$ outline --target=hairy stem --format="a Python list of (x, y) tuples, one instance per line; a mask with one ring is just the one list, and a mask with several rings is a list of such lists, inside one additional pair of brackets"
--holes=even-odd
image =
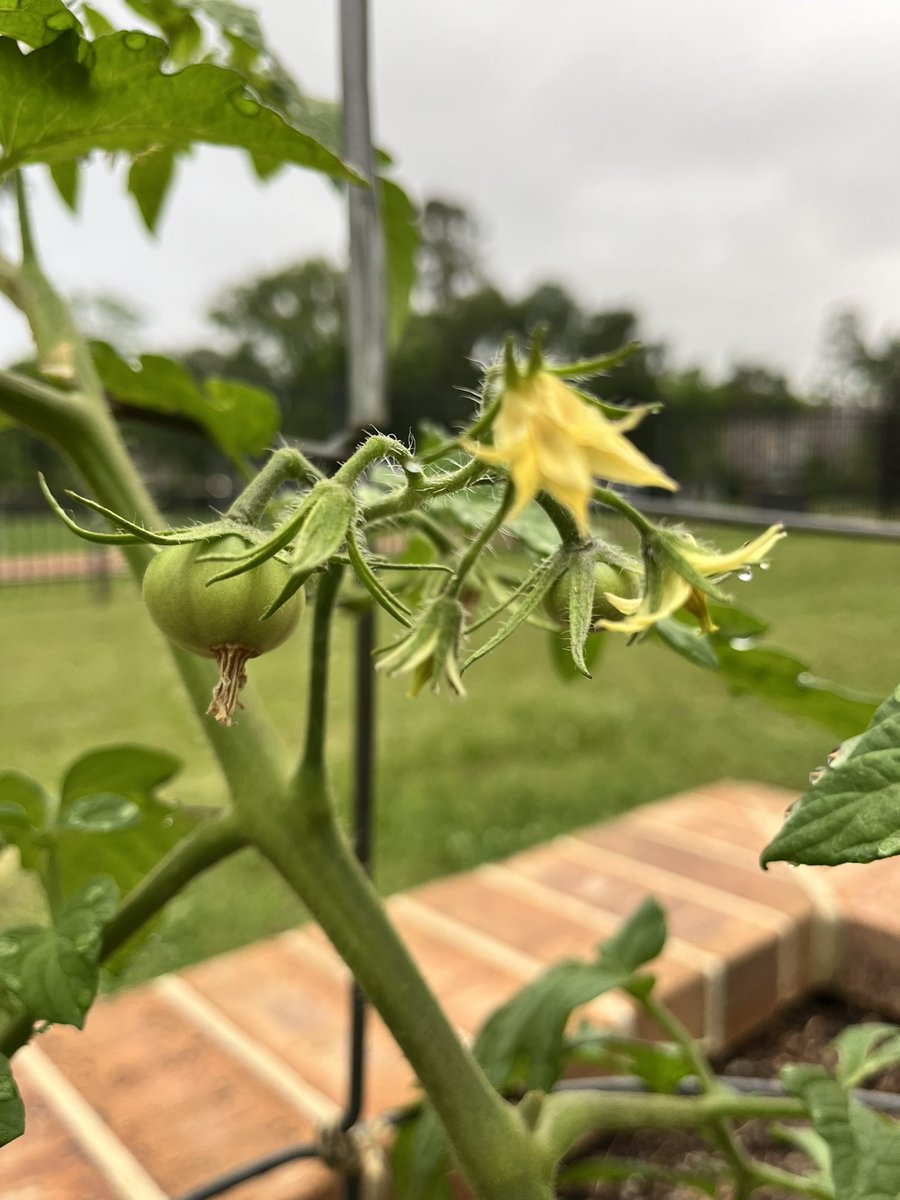
[(330, 658), (330, 635), (335, 603), (343, 572), (340, 567), (332, 565), (321, 575), (316, 592), (310, 650), (310, 677), (305, 744), (300, 772), (325, 773), (325, 748)]
[(260, 525), (270, 501), (284, 483), (291, 481), (314, 483), (323, 478), (322, 473), (315, 468), (300, 451), (288, 448), (280, 448), (273, 453), (265, 465), (241, 493), (229, 509), (227, 515), (234, 519), (254, 525)]

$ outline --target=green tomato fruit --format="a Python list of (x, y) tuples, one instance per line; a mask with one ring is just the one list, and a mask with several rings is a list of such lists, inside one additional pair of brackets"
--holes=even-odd
[[(641, 592), (641, 577), (635, 572), (597, 560), (594, 565), (594, 594), (591, 617), (591, 625), (595, 627), (601, 619), (620, 620), (624, 615), (606, 599), (604, 592), (631, 599), (637, 598)], [(569, 585), (567, 575), (563, 575), (550, 590), (546, 597), (545, 604), (548, 614), (564, 628), (568, 622), (568, 593)]]
[(195, 542), (163, 549), (153, 558), (144, 576), (143, 593), (148, 612), (161, 631), (177, 645), (200, 656), (216, 659), (221, 673), (208, 712), (222, 724), (231, 725), (235, 707), (241, 707), (238, 695), (246, 680), (245, 662), (278, 646), (288, 638), (296, 626), (305, 603), (302, 588), (265, 621), (261, 617), (278, 596), (290, 576), (287, 566), (271, 558), (249, 571), (207, 586), (209, 579), (224, 569), (222, 561), (196, 561), (208, 552), (231, 554), (247, 550), (244, 540), (232, 534), (211, 543)]

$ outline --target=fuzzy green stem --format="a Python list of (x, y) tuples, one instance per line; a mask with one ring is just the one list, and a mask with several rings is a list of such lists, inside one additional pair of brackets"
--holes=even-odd
[(488, 522), (480, 531), (461, 558), (452, 583), (448, 589), (446, 594), (458, 597), (469, 574), (483, 551), (501, 527), (512, 505), (514, 497), (514, 489), (511, 481), (507, 481), (499, 507)]
[(610, 488), (595, 487), (593, 494), (596, 501), (602, 505), (615, 511), (626, 518), (642, 535), (652, 534), (656, 527), (641, 513)]
[(332, 479), (350, 488), (368, 467), (381, 458), (391, 457), (404, 464), (413, 458), (408, 448), (396, 439), (387, 435), (376, 434), (366, 440), (336, 472)]
[(267, 462), (229, 508), (227, 515), (235, 520), (258, 526), (264, 518), (268, 504), (283, 484), (290, 481), (315, 483), (323, 478), (322, 473), (316, 469), (299, 450), (288, 448), (280, 448), (273, 453)]
[(408, 485), (387, 497), (370, 505), (363, 509), (363, 517), (366, 523), (378, 521), (388, 517), (402, 514), (416, 506), (421, 500), (461, 490), (487, 472), (488, 467), (477, 459), (474, 459), (455, 471), (443, 472), (434, 476), (421, 478), (415, 487)]

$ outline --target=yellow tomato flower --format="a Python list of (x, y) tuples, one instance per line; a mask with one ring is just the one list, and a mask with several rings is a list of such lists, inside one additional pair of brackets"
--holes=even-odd
[(713, 579), (763, 562), (777, 542), (786, 536), (782, 525), (776, 524), (752, 541), (731, 552), (722, 553), (701, 549), (690, 535), (683, 534), (669, 541), (670, 559), (661, 569), (658, 587), (646, 589), (642, 598), (636, 600), (604, 592), (604, 596), (624, 617), (620, 620), (599, 620), (600, 627), (630, 635), (640, 633), (684, 607), (697, 618), (703, 632), (714, 632), (716, 628), (709, 614), (706, 597), (702, 589), (679, 572), (677, 564), (679, 557), (686, 565), (687, 571), (704, 578)]
[(640, 407), (617, 421), (609, 418), (556, 376), (540, 370), (507, 387), (502, 396), (499, 411), (493, 423), (493, 447), (468, 442), (465, 449), (483, 461), (508, 467), (517, 495), (509, 518), (515, 517), (542, 489), (571, 511), (582, 532), (587, 532), (587, 514), (595, 477), (611, 482), (676, 490), (678, 485), (622, 435), (641, 421), (647, 410)]

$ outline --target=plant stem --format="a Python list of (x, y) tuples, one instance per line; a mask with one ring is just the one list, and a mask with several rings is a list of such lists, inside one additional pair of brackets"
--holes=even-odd
[(366, 468), (381, 458), (391, 457), (405, 463), (413, 458), (408, 448), (395, 438), (387, 435), (375, 434), (367, 439), (335, 473), (333, 477), (334, 481), (349, 487), (353, 485)]
[(326, 783), (322, 775), (310, 770), (301, 772), (301, 788), (281, 805), (240, 805), (240, 815), (251, 838), (305, 902), (385, 1022), (418, 1075), (445, 1126), (461, 1166), (478, 1200), (551, 1200), (548, 1162), (537, 1150), (515, 1111), (498, 1096), (468, 1051), (460, 1042), (388, 919), (379, 898), (335, 825)]
[[(719, 1083), (700, 1047), (684, 1026), (668, 1008), (656, 1000), (652, 994), (640, 997), (639, 1001), (647, 1013), (671, 1039), (679, 1045), (694, 1071), (701, 1089), (708, 1095), (729, 1094), (729, 1090)], [(753, 1161), (736, 1140), (730, 1122), (717, 1117), (710, 1125), (712, 1137), (733, 1172), (736, 1187), (735, 1200), (742, 1200), (753, 1190), (752, 1171)]]
[(281, 447), (273, 453), (268, 461), (232, 504), (227, 513), (229, 517), (256, 526), (260, 524), (270, 501), (282, 485), (288, 481), (307, 481), (314, 483), (323, 478), (323, 474), (313, 466), (299, 450)]
[(557, 1163), (580, 1138), (592, 1133), (618, 1132), (643, 1128), (684, 1129), (708, 1126), (717, 1121), (732, 1119), (747, 1120), (755, 1118), (781, 1120), (808, 1117), (808, 1112), (802, 1101), (784, 1097), (766, 1097), (720, 1091), (695, 1097), (687, 1097), (646, 1093), (634, 1094), (605, 1094), (601, 1092), (561, 1092), (548, 1095), (536, 1130), (543, 1150)]
[(106, 959), (164, 907), (167, 902), (199, 875), (248, 844), (232, 814), (224, 814), (201, 824), (172, 849), (124, 899), (103, 933), (101, 959)]
[(236, 798), (239, 815), (248, 834), (308, 906), (413, 1065), (445, 1126), (464, 1172), (480, 1200), (550, 1200), (549, 1167), (536, 1155), (531, 1137), (512, 1108), (494, 1090), (467, 1049), (463, 1047), (390, 922), (380, 900), (336, 824), (323, 761), (324, 722), (328, 683), (328, 641), (337, 582), (326, 583), (317, 597), (313, 631), (313, 665), (310, 683), (310, 712), (306, 751), (293, 788), (263, 806), (241, 796)]
[(512, 504), (514, 497), (514, 490), (511, 481), (507, 481), (499, 507), (488, 522), (479, 532), (462, 557), (456, 570), (452, 584), (447, 591), (447, 595), (459, 596), (466, 579), (482, 552), (500, 528)]

